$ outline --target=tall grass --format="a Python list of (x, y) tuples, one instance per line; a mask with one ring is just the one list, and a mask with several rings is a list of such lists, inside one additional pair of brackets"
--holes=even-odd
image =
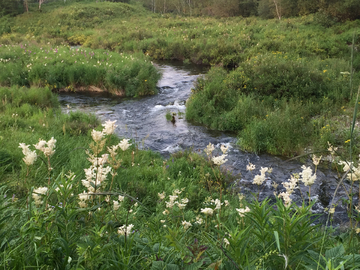
[(17, 85), (22, 86), (46, 86), (56, 90), (61, 90), (74, 91), (82, 89), (89, 90), (94, 87), (101, 88), (97, 91), (107, 91), (114, 94), (126, 96), (137, 96), (153, 94), (157, 92), (156, 85), (160, 75), (156, 69), (146, 57), (142, 55), (134, 55), (120, 54), (102, 50), (74, 49), (64, 46), (46, 46), (42, 47), (25, 44), (14, 46), (0, 45), (0, 67), (2, 70), (0, 77), (0, 85), (7, 86)]
[[(41, 13), (24, 14), (17, 17), (12, 22), (6, 19), (0, 20), (0, 26), (4, 24), (4, 29), (12, 29), (0, 37), (0, 43), (12, 44), (27, 41), (36, 41), (40, 43), (83, 45), (84, 47), (108, 49), (120, 52), (141, 52), (149, 55), (155, 59), (178, 59), (200, 64), (217, 65), (233, 68), (243, 61), (260, 53), (276, 51), (295, 53), (301, 57), (341, 58), (348, 55), (348, 46), (352, 41), (353, 30), (360, 28), (358, 21), (335, 24), (330, 27), (323, 27), (312, 14), (301, 18), (290, 18), (286, 20), (264, 20), (257, 18), (243, 18), (239, 17), (218, 19), (202, 17), (188, 17), (154, 14), (138, 6), (121, 3), (75, 3), (71, 2), (61, 7), (50, 6)], [(357, 55), (354, 68), (358, 69), (359, 59)]]
[[(259, 54), (240, 64), (238, 68), (229, 71), (219, 68), (212, 68), (206, 77), (199, 79), (187, 104), (186, 118), (191, 121), (199, 122), (213, 129), (227, 130), (239, 132), (239, 144), (246, 150), (284, 155), (302, 154), (303, 149), (311, 145), (318, 150), (327, 148), (327, 140), (334, 144), (341, 144), (349, 139), (345, 131), (346, 120), (342, 124), (338, 114), (351, 113), (348, 107), (350, 92), (348, 85), (350, 77), (346, 71), (350, 67), (346, 61), (338, 59), (301, 58), (297, 55), (279, 52), (273, 52), (266, 54)], [(359, 77), (356, 73), (352, 79), (359, 82)]]
[[(285, 202), (277, 196), (262, 202), (257, 200), (257, 193), (252, 197), (237, 196), (228, 186), (235, 178), (224, 172), (220, 166), (213, 163), (220, 154), (226, 155), (227, 148), (215, 149), (210, 143), (206, 150), (208, 158), (190, 151), (176, 153), (165, 161), (156, 153), (138, 150), (136, 142), (130, 141), (131, 146), (127, 150), (123, 140), (120, 148), (111, 148), (121, 140), (113, 135), (101, 134), (101, 139), (96, 139), (94, 128), (99, 133), (105, 130), (94, 117), (75, 112), (64, 116), (58, 111), (56, 98), (49, 89), (23, 88), (0, 88), (1, 151), (0, 170), (3, 185), (0, 189), (0, 234), (3, 239), (0, 250), (0, 265), (7, 270), (27, 267), (69, 269), (73, 268), (96, 269), (102, 268), (109, 269), (202, 269), (210, 267), (221, 269), (306, 269), (323, 266), (331, 262), (334, 267), (344, 263), (345, 269), (359, 267), (359, 255), (355, 253), (359, 245), (359, 238), (355, 233), (350, 243), (350, 231), (339, 236), (339, 230), (327, 231), (327, 237), (322, 241), (323, 232), (319, 225), (312, 224), (317, 216), (311, 212), (313, 201), (308, 205), (306, 196), (302, 205)], [(47, 157), (33, 146), (41, 139), (48, 141), (53, 136), (56, 140), (53, 154)], [(101, 183), (95, 181), (92, 186), (81, 180), (93, 181), (97, 176), (83, 171), (90, 166), (100, 174), (101, 169), (111, 165), (111, 171)], [(31, 151), (37, 151), (38, 157), (31, 166), (24, 163), (20, 142), (24, 142)], [(110, 154), (105, 164), (101, 161), (106, 153)], [(46, 187), (47, 191), (41, 191), (38, 187)], [(275, 193), (284, 190), (279, 186)], [(97, 185), (96, 193), (90, 191)]]

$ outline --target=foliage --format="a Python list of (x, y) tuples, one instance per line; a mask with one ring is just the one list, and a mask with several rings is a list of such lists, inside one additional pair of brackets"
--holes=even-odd
[[(62, 5), (56, 2), (43, 5), (43, 12), (25, 14), (9, 20), (1, 19), (0, 24), (4, 26), (3, 34), (0, 38), (0, 43), (5, 44), (32, 43), (30, 42), (45, 43), (50, 42), (53, 46), (65, 44), (80, 45), (94, 49), (98, 48), (122, 52), (140, 52), (148, 55), (155, 59), (173, 59), (184, 60), (199, 64), (214, 65), (222, 65), (233, 69), (242, 62), (259, 54), (265, 54), (277, 51), (284, 53), (297, 54), (301, 57), (312, 57), (317, 56), (323, 59), (330, 57), (343, 57), (349, 53), (348, 44), (352, 43), (352, 37), (354, 30), (359, 29), (359, 21), (348, 21), (341, 24), (331, 17), (329, 22), (322, 19), (321, 14), (283, 20), (265, 20), (254, 17), (245, 18), (239, 17), (217, 19), (209, 17), (184, 17), (171, 14), (162, 16), (148, 12), (139, 6), (120, 3), (101, 2), (97, 3), (73, 2)], [(243, 5), (251, 5), (250, 1), (243, 1)]]
[[(311, 212), (313, 203), (298, 206), (294, 203), (286, 204), (278, 198), (261, 202), (255, 199), (245, 200), (242, 196), (236, 197), (228, 187), (235, 179), (222, 171), (220, 166), (214, 164), (216, 156), (221, 152), (226, 156), (227, 148), (223, 146), (219, 150), (210, 144), (207, 148), (207, 158), (191, 151), (176, 153), (166, 160), (153, 152), (139, 150), (134, 142), (120, 139), (112, 135), (114, 122), (109, 121), (104, 124), (102, 131), (96, 118), (78, 112), (63, 116), (58, 110), (56, 97), (49, 89), (37, 88), (0, 88), (1, 111), (0, 170), (3, 185), (0, 189), (0, 234), (3, 240), (0, 247), (1, 267), (14, 269), (28, 267), (70, 269), (74, 268), (95, 269), (135, 269), (202, 269), (212, 267), (219, 269), (283, 269), (306, 269), (313, 266), (315, 255), (319, 258), (323, 248), (327, 250), (325, 254), (326, 263), (332, 260), (333, 264), (344, 258), (351, 267), (360, 267), (354, 250), (358, 250), (358, 235), (350, 240), (351, 231), (343, 234), (339, 245), (337, 230), (323, 232), (314, 222), (316, 215)], [(37, 159), (30, 165), (24, 164), (22, 150), (27, 147), (32, 152), (39, 138), (56, 140), (51, 153), (36, 147)], [(106, 166), (112, 168), (100, 182), (88, 182), (96, 180)], [(341, 249), (341, 253), (334, 259), (330, 259), (334, 248)], [(326, 232), (326, 242), (322, 238)], [(317, 263), (322, 267), (322, 260)]]
[(128, 55), (99, 50), (73, 49), (64, 46), (48, 47), (28, 46), (25, 44), (17, 46), (0, 45), (0, 65), (3, 71), (0, 76), (0, 84), (4, 86), (10, 86), (14, 85), (25, 86), (47, 86), (55, 90), (62, 89), (76, 91), (83, 87), (87, 90), (98, 87), (97, 91), (106, 90), (114, 94), (130, 96), (136, 96), (154, 94), (156, 91), (156, 84), (160, 75), (153, 65), (142, 54), (135, 57)]

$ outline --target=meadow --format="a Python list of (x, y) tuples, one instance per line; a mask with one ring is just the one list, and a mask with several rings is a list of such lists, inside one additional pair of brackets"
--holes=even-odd
[[(186, 120), (205, 125), (212, 129), (232, 131), (239, 134), (239, 145), (243, 150), (287, 156), (297, 156), (305, 153), (305, 148), (315, 151), (326, 150), (327, 141), (343, 148), (343, 153), (348, 153), (347, 143), (349, 139), (348, 127), (351, 120), (357, 89), (360, 82), (358, 72), (360, 67), (359, 42), (360, 25), (358, 20), (339, 23), (319, 13), (301, 17), (265, 20), (258, 17), (233, 17), (223, 18), (183, 16), (172, 14), (150, 13), (141, 6), (133, 4), (88, 1), (63, 4), (55, 2), (43, 6), (43, 13), (33, 12), (15, 17), (5, 17), (0, 20), (1, 44), (36, 43), (40, 44), (50, 42), (54, 47), (63, 44), (78, 45), (93, 50), (98, 48), (121, 53), (144, 54), (154, 59), (174, 59), (196, 64), (211, 65), (213, 69), (207, 79), (199, 81), (187, 106)], [(149, 86), (137, 83), (136, 87), (146, 87), (142, 92), (149, 94), (154, 93), (154, 79)], [(115, 87), (119, 82), (113, 78), (107, 87)], [(152, 71), (146, 69), (146, 77), (152, 77)], [(356, 146), (352, 148), (355, 155), (359, 152)], [(101, 84), (106, 86), (108, 82)], [(130, 96), (134, 95), (132, 90)]]
[[(273, 186), (275, 195), (262, 202), (258, 201), (265, 179), (271, 176), (271, 168), (256, 168), (250, 163), (247, 169), (254, 174), (253, 185), (257, 186), (259, 191), (246, 198), (231, 186), (236, 178), (222, 168), (227, 160), (227, 147), (216, 148), (210, 143), (201, 155), (188, 151), (176, 153), (166, 160), (158, 154), (138, 149), (139, 142), (113, 136), (117, 127), (115, 121), (107, 121), (101, 125), (95, 117), (79, 113), (61, 114), (56, 97), (48, 88), (37, 88), (14, 87), (0, 89), (1, 156), (0, 171), (2, 180), (0, 202), (1, 268), (14, 269), (34, 267), (41, 269), (280, 269), (354, 269), (360, 267), (358, 226), (359, 214), (358, 210), (349, 211), (352, 229), (342, 231), (331, 226), (331, 222), (336, 206), (329, 204), (327, 228), (316, 222), (318, 216), (310, 210), (315, 201), (310, 202), (305, 193), (303, 202), (291, 202), (291, 194), (299, 191), (298, 187), (305, 184), (310, 189), (316, 178), (316, 169), (321, 159), (314, 157), (314, 169), (305, 166), (300, 174), (291, 176), (282, 186)], [(352, 166), (348, 181), (354, 183), (358, 168)]]
[[(215, 18), (195, 17), (150, 13), (140, 6), (121, 3), (60, 1), (44, 4), (41, 14), (30, 7), (31, 12), (14, 17), (6, 16), (0, 18), (0, 210), (0, 267), (7, 269), (212, 269), (359, 269), (360, 217), (357, 182), (360, 178), (357, 116), (360, 57), (358, 53), (360, 28), (359, 21), (335, 22), (318, 14), (281, 20), (265, 20), (253, 17)], [(130, 97), (155, 94), (159, 74), (151, 64), (150, 59), (175, 59), (190, 63), (213, 65), (208, 75), (199, 79), (187, 104), (186, 119), (217, 129), (239, 132), (239, 145), (246, 150), (291, 156), (304, 154), (314, 162), (297, 174), (290, 174), (287, 183), (272, 182), (273, 195), (262, 202), (258, 199), (267, 179), (272, 178), (272, 169), (248, 164), (257, 192), (244, 196), (234, 184), (239, 177), (226, 170), (227, 147), (216, 148), (210, 143), (201, 154), (189, 150), (176, 153), (166, 160), (155, 152), (139, 150), (141, 142), (115, 136), (116, 122), (101, 123), (96, 117), (76, 112), (62, 114), (55, 92), (60, 90), (77, 91), (97, 88)], [(325, 210), (326, 224), (318, 223), (319, 215), (311, 211), (315, 201), (310, 200), (319, 164), (328, 161), (339, 173), (339, 186), (346, 182), (350, 187), (342, 201), (348, 210), (348, 222), (342, 227), (333, 227), (331, 222), (338, 205), (329, 204)], [(301, 202), (292, 202), (292, 193), (300, 194), (300, 185), (308, 190)]]
[(60, 91), (93, 91), (95, 90), (108, 92), (115, 95), (131, 97), (154, 94), (157, 92), (156, 85), (160, 75), (148, 58), (143, 55), (136, 55), (122, 54), (101, 50), (93, 50), (78, 48), (72, 48), (68, 46), (40, 46), (26, 43), (17, 45), (0, 45), (0, 67), (2, 71), (0, 77), (0, 85), (5, 86), (12, 86), (16, 85), (29, 87), (33, 86), (40, 87), (48, 87), (53, 90)]

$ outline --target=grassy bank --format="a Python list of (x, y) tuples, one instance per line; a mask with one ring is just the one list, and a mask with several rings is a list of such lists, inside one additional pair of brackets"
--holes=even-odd
[[(257, 202), (258, 192), (247, 198), (235, 195), (238, 191), (230, 188), (234, 178), (219, 167), (226, 162), (227, 148), (215, 149), (210, 143), (205, 150), (207, 158), (191, 152), (176, 153), (167, 160), (152, 152), (138, 150), (137, 142), (120, 139), (113, 135), (117, 123), (109, 121), (102, 125), (93, 117), (79, 113), (63, 114), (59, 111), (56, 97), (48, 88), (0, 88), (1, 153), (0, 160), (1, 185), (0, 190), (0, 234), (2, 238), (0, 253), (0, 264), (5, 270), (32, 267), (46, 269), (261, 269), (325, 269), (328, 264), (337, 267), (343, 265), (346, 270), (359, 268), (359, 239), (355, 220), (351, 230), (345, 232), (312, 224), (316, 216), (305, 202), (301, 208), (286, 197), (296, 190), (296, 186), (285, 184), (273, 189), (283, 199), (272, 197), (271, 201)], [(266, 177), (271, 176), (271, 168), (255, 168), (249, 164), (249, 169), (254, 173), (254, 184), (261, 189)], [(305, 168), (298, 179), (298, 185), (310, 185), (315, 180), (311, 168)], [(354, 220), (359, 212), (353, 210)]]
[(83, 48), (72, 49), (66, 46), (43, 46), (31, 44), (22, 44), (18, 45), (0, 45), (0, 66), (1, 70), (0, 81), (0, 85), (5, 86), (31, 86), (42, 87), (46, 86), (54, 90), (74, 91), (79, 90), (88, 90), (95, 87), (99, 91), (106, 91), (116, 95), (129, 96), (137, 96), (153, 94), (157, 93), (156, 84), (161, 75), (151, 63), (148, 58), (143, 55), (134, 55), (122, 54), (101, 50), (81, 49)]
[[(351, 99), (349, 62), (341, 59), (302, 58), (295, 54), (274, 52), (266, 54), (260, 54), (240, 64), (238, 68), (230, 72), (214, 67), (205, 78), (199, 80), (187, 104), (186, 118), (208, 126), (213, 129), (228, 130), (240, 132), (239, 144), (246, 150), (283, 155), (303, 154), (305, 148), (310, 146), (314, 152), (327, 149), (327, 142), (337, 145), (343, 145), (350, 137), (349, 129), (355, 100)], [(358, 85), (360, 76), (356, 73), (351, 77), (353, 85)], [(353, 140), (358, 140), (357, 134)], [(353, 149), (357, 153), (359, 149)]]

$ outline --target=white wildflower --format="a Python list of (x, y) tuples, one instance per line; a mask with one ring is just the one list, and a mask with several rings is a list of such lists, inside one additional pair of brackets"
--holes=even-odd
[(262, 185), (265, 180), (265, 175), (256, 175), (253, 180), (253, 184), (260, 185)]
[(316, 166), (318, 166), (322, 158), (322, 156), (318, 157), (316, 155), (312, 155), (313, 164)]
[[(177, 189), (173, 191), (173, 195), (177, 194), (178, 195), (182, 193), (183, 192), (178, 189)], [(180, 172), (180, 174), (181, 174), (181, 173)]]
[(113, 134), (117, 126), (116, 124), (115, 126), (115, 124), (117, 120), (111, 121), (109, 120), (105, 122), (106, 123), (101, 125), (104, 127), (102, 132), (108, 135)]
[[(34, 145), (36, 149), (37, 149), (43, 152), (45, 156), (49, 157), (54, 154), (55, 150), (54, 151), (56, 141), (57, 140), (52, 137), (48, 142), (45, 141), (40, 139), (38, 143)], [(48, 145), (47, 146), (47, 147), (44, 146)]]
[(188, 198), (185, 198), (181, 199), (181, 202), (185, 204), (186, 204), (190, 201), (189, 200)]
[(191, 223), (186, 221), (182, 221), (182, 225), (183, 225), (185, 230), (186, 230), (191, 226), (193, 225)]
[(260, 185), (262, 185), (266, 178), (266, 172), (271, 173), (272, 169), (267, 167), (261, 167), (260, 171), (260, 175), (256, 175), (253, 180), (253, 184)]
[(101, 131), (92, 130), (91, 134), (92, 138), (95, 142), (99, 142), (103, 139), (104, 133)]
[(83, 192), (83, 193), (78, 194), (80, 201), (86, 201), (90, 199), (90, 195), (88, 194), (84, 191)]
[(175, 204), (175, 202), (170, 200), (169, 202), (165, 202), (166, 206), (166, 208), (173, 208), (173, 207)]
[(352, 168), (353, 166), (353, 162), (341, 161), (339, 161), (338, 164), (344, 166), (343, 169), (344, 172), (346, 172)]
[(120, 205), (119, 201), (117, 201), (113, 200), (113, 208), (115, 211), (119, 209)]
[(353, 167), (351, 172), (348, 175), (347, 173), (347, 178), (352, 181), (358, 181), (360, 178), (360, 165), (359, 167), (355, 168), (357, 167)]
[(306, 167), (304, 164), (301, 168), (304, 170), (298, 174), (302, 177), (301, 178), (300, 180), (304, 183), (305, 186), (309, 186), (313, 185), (316, 179), (316, 173), (312, 174), (312, 169), (310, 167)]
[(220, 203), (222, 202), (218, 199), (217, 199), (214, 201), (215, 207), (216, 205), (215, 210), (216, 210), (220, 209), (222, 204), (224, 203)]
[(205, 209), (201, 209), (201, 213), (204, 213), (206, 215), (213, 215), (214, 210), (211, 208), (203, 208)]
[(204, 150), (208, 157), (209, 156), (212, 154), (212, 153), (214, 149), (215, 149), (213, 144), (209, 143), (205, 149)]
[(220, 147), (223, 154), (226, 154), (229, 148), (229, 146), (221, 145), (221, 147)]
[(203, 219), (201, 217), (197, 216), (196, 218), (196, 222), (194, 223), (201, 225), (203, 223)]
[(238, 212), (240, 216), (240, 217), (244, 217), (245, 215), (245, 213), (250, 212), (250, 211), (249, 207), (244, 208), (236, 209)]
[(169, 195), (170, 201), (173, 202), (179, 197), (176, 195)]
[(279, 194), (278, 197), (282, 198), (284, 200), (285, 206), (288, 206), (286, 207), (290, 206), (292, 201), (290, 197), (290, 194), (286, 192), (283, 192)]
[(36, 206), (41, 206), (39, 205), (43, 204), (42, 197), (41, 195), (45, 195), (47, 193), (48, 189), (47, 187), (40, 187), (38, 188), (33, 190), (32, 196), (34, 200)]
[(48, 189), (47, 187), (40, 187), (38, 188), (33, 190), (34, 193), (45, 195)]
[(132, 145), (129, 143), (129, 139), (124, 139), (117, 145), (124, 151), (125, 151)]
[(330, 155), (335, 155), (335, 152), (339, 149), (337, 147), (333, 147), (329, 142), (327, 142), (329, 147), (328, 146), (328, 151), (332, 154)]
[(158, 196), (160, 200), (163, 200), (165, 197), (166, 196), (165, 191), (161, 193), (158, 193)]
[(186, 205), (187, 204), (183, 204), (178, 202), (177, 204), (178, 208), (182, 210), (185, 209)]
[(127, 236), (131, 234), (131, 231), (134, 226), (135, 225), (131, 224), (127, 226), (125, 225), (124, 225), (120, 227), (119, 226), (118, 233), (118, 234), (123, 235), (125, 235), (126, 233)]
[(212, 157), (212, 161), (213, 161), (215, 165), (219, 165), (219, 166), (223, 164), (229, 160), (227, 159), (225, 159), (227, 155), (223, 154), (223, 155), (216, 157)]
[(19, 146), (19, 148), (22, 148), (22, 151), (25, 156), (23, 159), (26, 165), (30, 166), (31, 165), (36, 161), (37, 157), (36, 151), (32, 151), (29, 149), (29, 145), (25, 145), (24, 143), (20, 143)]
[(246, 170), (248, 171), (252, 171), (255, 170), (256, 166), (254, 164), (250, 163), (246, 166)]

